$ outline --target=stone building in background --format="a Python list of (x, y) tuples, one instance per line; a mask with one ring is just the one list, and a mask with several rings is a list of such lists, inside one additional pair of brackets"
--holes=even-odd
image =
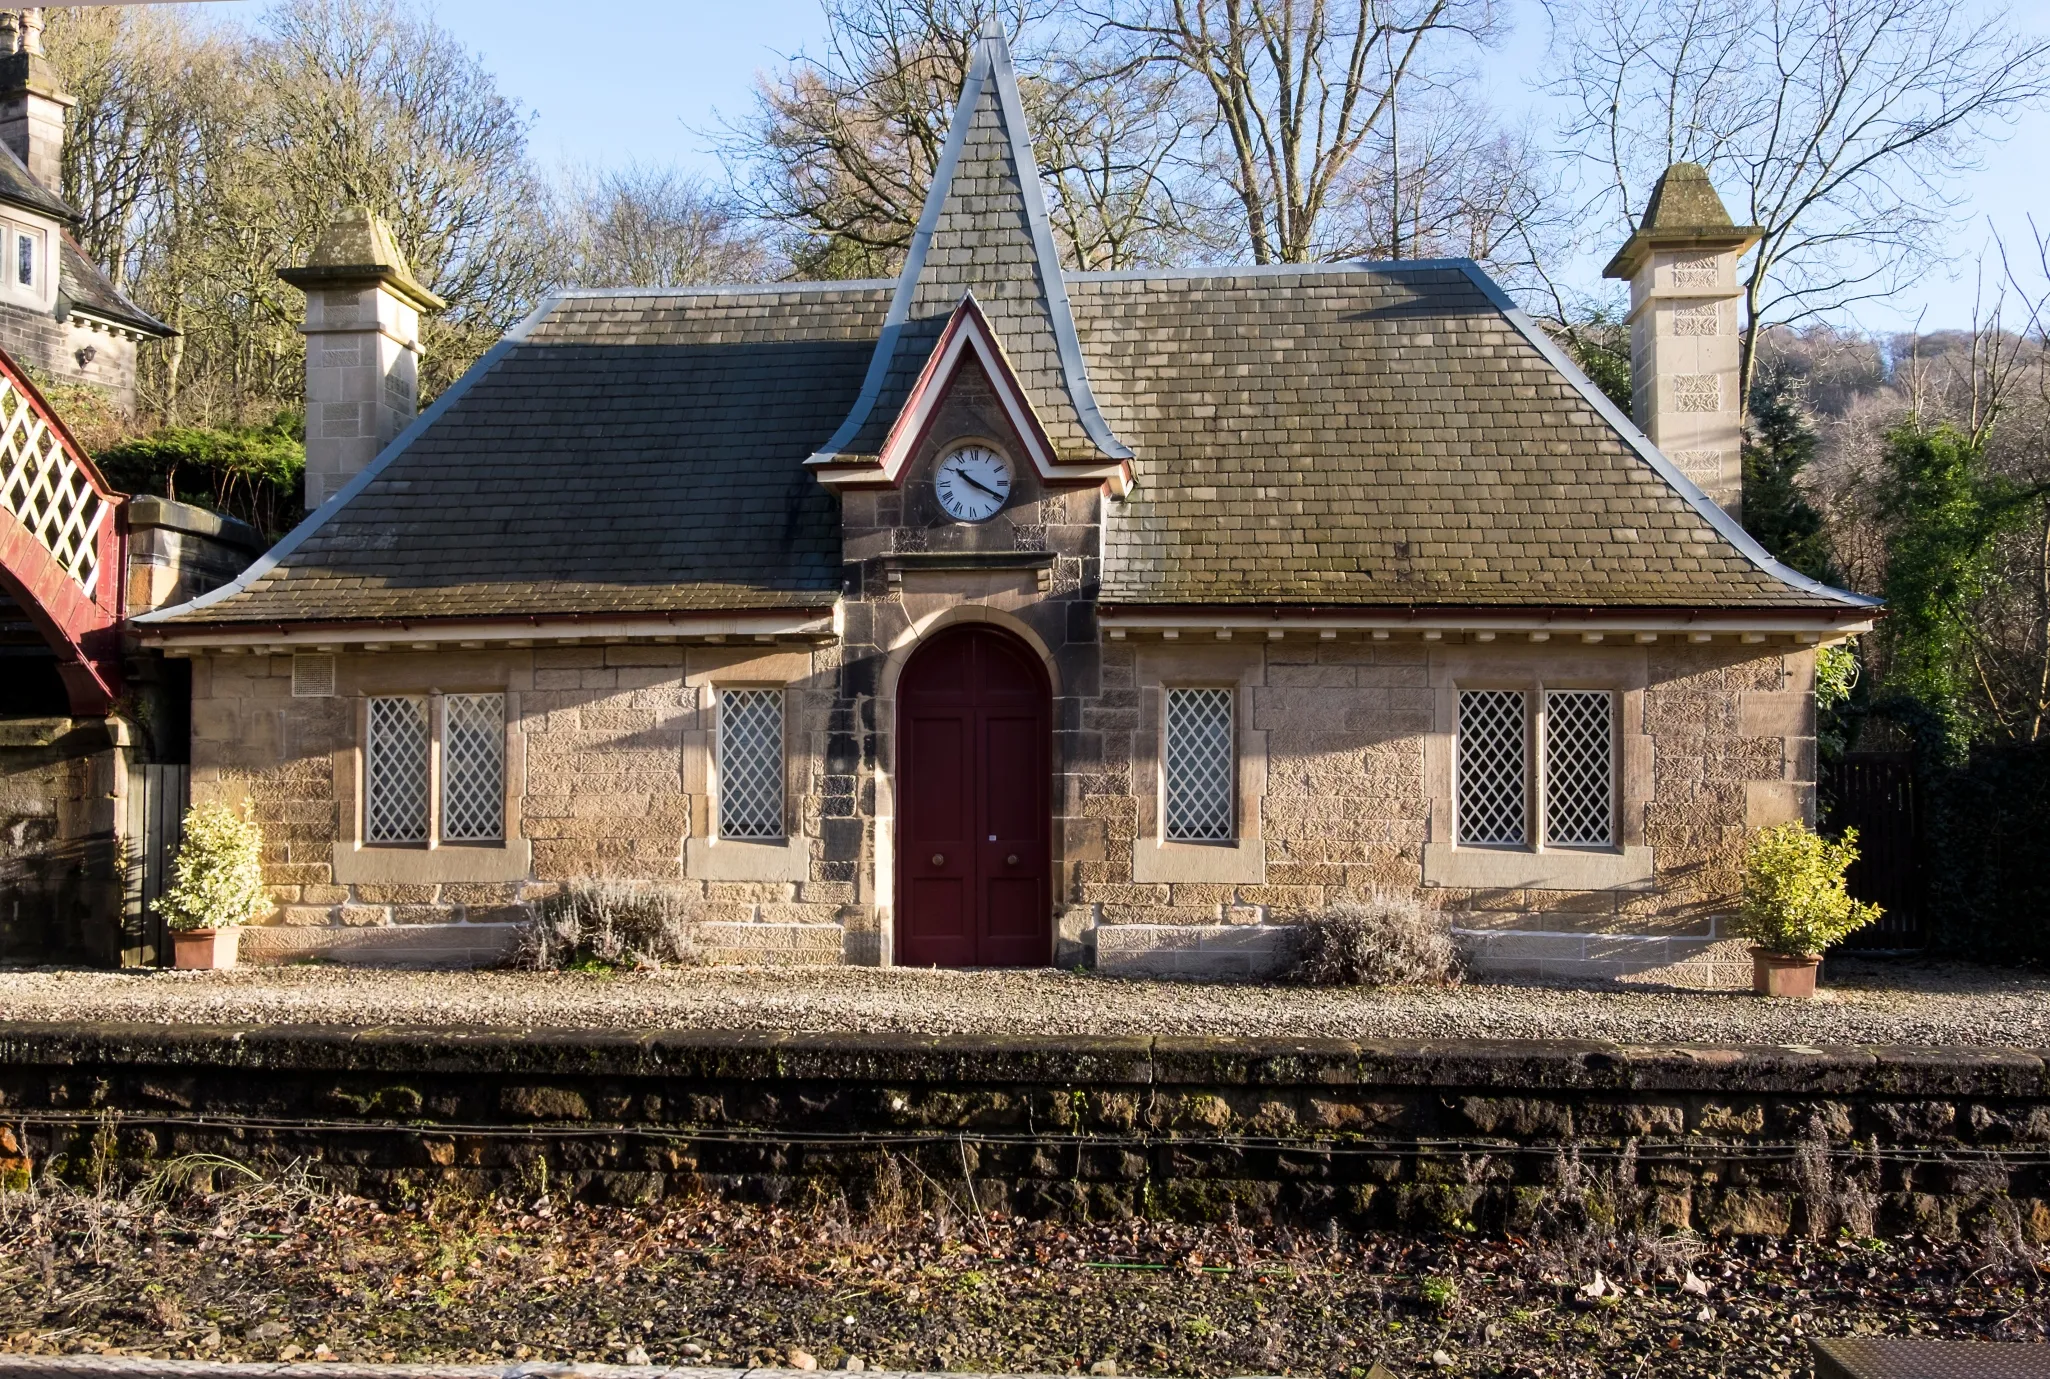
[[(137, 620), (142, 641), (191, 666), (194, 794), (258, 802), (277, 913), (242, 944), (254, 958), (464, 963), (497, 957), (536, 901), (563, 884), (605, 876), (683, 887), (699, 901), (701, 943), (712, 958), (924, 965), (1095, 964), (1116, 972), (1248, 973), (1279, 959), (1292, 922), (1343, 901), (1392, 890), (1452, 913), (1491, 971), (1748, 981), (1748, 962), (1726, 931), (1745, 832), (1814, 811), (1814, 648), (1870, 627), (1876, 605), (1778, 565), (1469, 261), (1066, 274), (1057, 262), (1004, 39), (982, 39), (900, 279), (559, 294), (501, 342), (307, 521), (231, 585)], [(1729, 262), (1683, 284), (1661, 215), (1643, 233), (1649, 314), (1723, 308)], [(1645, 349), (1647, 396), (1692, 398), (1699, 376), (1725, 374), (1720, 333), (1672, 331), (1695, 346)], [(367, 355), (308, 350), (308, 395), (361, 405)], [(1693, 254), (1733, 259), (1744, 233), (1725, 227)], [(1700, 429), (1675, 444), (1713, 451), (1729, 438)]]

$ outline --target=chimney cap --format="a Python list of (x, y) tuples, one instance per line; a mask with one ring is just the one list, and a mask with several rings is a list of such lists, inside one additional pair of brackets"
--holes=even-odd
[(367, 206), (359, 205), (348, 209), (325, 229), (305, 266), (279, 270), (280, 279), (306, 290), (382, 282), (420, 310), (438, 310), (447, 304), (415, 279), (386, 222)]
[(1669, 166), (1655, 184), (1639, 226), (1604, 269), (1605, 278), (1633, 278), (1651, 250), (1690, 248), (1741, 253), (1763, 237), (1760, 226), (1736, 226), (1715, 189), (1705, 168), (1690, 162), (1677, 162)]

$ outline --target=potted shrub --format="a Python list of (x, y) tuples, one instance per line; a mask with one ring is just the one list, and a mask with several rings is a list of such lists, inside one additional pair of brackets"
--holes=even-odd
[(1845, 872), (1858, 857), (1855, 830), (1846, 830), (1840, 842), (1822, 838), (1804, 823), (1797, 821), (1757, 831), (1747, 844), (1738, 934), (1753, 944), (1755, 993), (1763, 995), (1805, 998), (1814, 995), (1817, 966), (1824, 951), (1850, 933), (1880, 917), (1879, 907), (1853, 899), (1846, 889)]
[(250, 801), (244, 800), (241, 812), (219, 803), (196, 805), (185, 814), (183, 840), (174, 864), (175, 884), (157, 899), (157, 908), (174, 934), (175, 966), (181, 969), (212, 969), (233, 967), (237, 958), (239, 927), (269, 912), (274, 906), (263, 880), (261, 864), (262, 836), (260, 826), (248, 816)]

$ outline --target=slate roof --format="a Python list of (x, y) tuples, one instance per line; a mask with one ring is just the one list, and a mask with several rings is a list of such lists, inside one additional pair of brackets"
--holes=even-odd
[(1005, 351), (1011, 370), (1034, 399), (1035, 410), (1059, 461), (1095, 463), (1124, 459), (1130, 452), (1104, 425), (1075, 345), (1074, 328), (1037, 178), (1020, 175), (1030, 165), (1031, 147), (1001, 26), (994, 23), (977, 49), (863, 389), (843, 423), (812, 459), (817, 466), (874, 461), (953, 311), (970, 291)]
[[(1447, 261), (1173, 273), (1059, 275), (1034, 190), (1017, 201), (1015, 127), (977, 144), (989, 111), (1005, 120), (1016, 89), (993, 104), (971, 84), (956, 122), (950, 181), (928, 203), (935, 234), (899, 282), (569, 294), (494, 349), (366, 472), (233, 585), (140, 622), (224, 624), (705, 612), (825, 607), (840, 589), (838, 503), (814, 463), (826, 439), (894, 417), (875, 380), (925, 358), (903, 327), (971, 285), (978, 300), (1009, 304), (989, 322), (1049, 432), (1130, 448), (1137, 487), (1123, 501), (1105, 498), (1100, 598), (1110, 604), (1354, 607), (1738, 609), (1868, 615), (1873, 601), (1821, 586), (1777, 565), (1678, 472), (1470, 262)], [(950, 244), (944, 232), (956, 207), (978, 223), (976, 246)], [(1000, 37), (987, 38), (980, 70), (1008, 82)]]
[[(103, 270), (85, 255), (67, 230), (59, 228), (59, 283), (58, 314), (64, 316), (75, 310), (149, 335), (168, 336), (175, 333), (120, 292)], [(12, 149), (0, 142), (0, 204), (17, 206), (57, 220), (62, 228), (76, 222), (77, 214), (69, 204), (41, 184)]]
[(838, 423), (857, 390), (889, 301), (889, 283), (835, 289), (568, 296), (473, 376), (390, 465), (267, 570), (259, 566), (244, 592), (211, 607), (187, 605), (182, 621), (341, 621), (446, 616), (650, 614), (830, 606), (839, 590), (838, 502), (803, 466), (812, 447)]

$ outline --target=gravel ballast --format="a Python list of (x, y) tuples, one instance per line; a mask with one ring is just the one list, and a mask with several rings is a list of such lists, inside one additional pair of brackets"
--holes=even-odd
[(1567, 1038), (1641, 1043), (1908, 1044), (2050, 1047), (2050, 976), (1971, 967), (1844, 962), (1830, 965), (1825, 992), (1814, 1001), (1763, 1000), (1744, 993), (1479, 983), (1456, 989), (1310, 989), (1271, 985), (1122, 980), (1050, 970), (961, 972), (860, 968), (696, 969), (635, 973), (411, 972), (312, 966), (211, 972), (0, 971), (0, 1020), (221, 1024), (876, 1032), (977, 1035), (1191, 1035), (1370, 1039)]

